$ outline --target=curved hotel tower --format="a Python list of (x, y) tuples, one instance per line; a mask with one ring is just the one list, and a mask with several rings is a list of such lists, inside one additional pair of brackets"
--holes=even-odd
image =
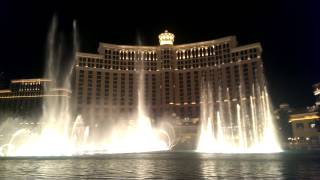
[[(208, 41), (177, 45), (174, 44), (175, 35), (166, 31), (158, 36), (160, 45), (156, 46), (143, 46), (119, 45), (104, 43), (99, 43), (98, 54), (78, 52), (75, 67), (75, 92), (77, 107), (77, 111), (85, 117), (88, 116), (98, 120), (105, 121), (113, 115), (118, 116), (118, 115), (127, 116), (136, 110), (138, 100), (137, 96), (138, 76), (136, 75), (141, 66), (144, 70), (144, 82), (145, 86), (144, 100), (150, 116), (154, 119), (171, 116), (181, 119), (188, 120), (188, 119), (197, 121), (200, 116), (200, 110), (201, 92), (205, 84), (209, 84), (213, 92), (213, 98), (228, 99), (235, 102), (239, 100), (240, 95), (249, 97), (253, 93), (252, 85), (256, 82), (263, 83), (263, 69), (261, 57), (262, 49), (260, 43), (256, 43), (240, 46), (239, 47), (235, 36), (230, 36)], [(239, 84), (244, 85), (239, 92)]]

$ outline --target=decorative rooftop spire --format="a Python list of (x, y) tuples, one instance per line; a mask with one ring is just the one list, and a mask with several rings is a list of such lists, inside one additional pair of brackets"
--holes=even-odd
[(173, 33), (169, 33), (166, 29), (165, 32), (160, 34), (158, 37), (159, 37), (159, 41), (160, 45), (173, 45), (174, 39), (175, 37)]

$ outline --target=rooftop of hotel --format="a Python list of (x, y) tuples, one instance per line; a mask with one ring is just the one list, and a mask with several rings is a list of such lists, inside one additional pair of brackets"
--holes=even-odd
[[(231, 46), (230, 48), (232, 52), (244, 50), (252, 48), (257, 48), (262, 49), (261, 44), (259, 43), (254, 43), (243, 45), (238, 46), (236, 36), (233, 35), (215, 39), (213, 40), (202, 41), (190, 43), (180, 44), (175, 45), (173, 44), (175, 36), (174, 34), (169, 32), (167, 30), (163, 33), (162, 33), (158, 36), (159, 38), (159, 45), (150, 46), (142, 45), (128, 45), (118, 44), (99, 42), (98, 52), (102, 52), (107, 48), (113, 48), (131, 50), (138, 50), (136, 49), (145, 50), (149, 50), (154, 51), (163, 46), (171, 46), (175, 48), (191, 48), (205, 46), (209, 46), (213, 44), (223, 44), (229, 42), (231, 42)], [(97, 56), (97, 58), (101, 58), (96, 54), (86, 53), (80, 54), (77, 55), (90, 56)]]
[(50, 81), (52, 80), (43, 78), (40, 78), (36, 79), (21, 79), (11, 80), (11, 83), (29, 83), (44, 82), (52, 82)]

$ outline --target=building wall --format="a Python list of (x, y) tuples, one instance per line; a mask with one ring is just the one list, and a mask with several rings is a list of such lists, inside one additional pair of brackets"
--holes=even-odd
[(320, 110), (318, 101), (319, 93), (319, 89), (320, 84), (316, 84), (313, 86), (314, 90), (314, 94), (316, 97), (316, 101), (314, 106), (308, 107), (300, 109), (297, 109), (290, 113), (289, 120), (290, 125), (291, 123), (292, 131), (292, 137), (288, 138), (289, 144), (290, 144), (289, 148), (299, 149), (303, 148), (312, 149), (319, 149), (320, 139)]
[(284, 104), (280, 104), (279, 108), (275, 110), (274, 115), (276, 120), (275, 127), (277, 130), (279, 138), (281, 141), (281, 143), (285, 144), (287, 143), (289, 138), (293, 137), (292, 129), (292, 125), (289, 121), (290, 114), (291, 114), (293, 110), (289, 105), (290, 104), (282, 103)]
[(19, 80), (12, 80), (10, 84), (10, 88), (6, 90), (0, 90), (0, 110), (2, 115), (0, 118), (2, 117), (6, 118), (6, 116), (15, 117), (35, 117), (41, 114), (42, 96), (45, 90), (44, 89), (50, 82), (50, 80), (42, 79), (23, 79)]
[[(234, 102), (239, 101), (240, 95), (248, 97), (252, 94), (252, 84), (260, 84), (263, 80), (263, 69), (261, 57), (262, 49), (259, 43), (251, 44), (243, 46), (237, 46), (237, 42), (235, 36), (231, 36), (215, 40), (181, 45), (139, 46), (128, 46), (99, 43), (98, 54), (82, 53), (77, 53), (76, 66), (75, 90), (78, 112), (86, 116), (91, 116), (91, 118), (104, 120), (119, 113), (124, 116), (129, 116), (131, 112), (134, 112), (137, 106), (137, 93), (139, 81), (139, 69), (144, 68), (144, 85), (145, 92), (144, 97), (146, 105), (151, 117), (155, 118), (168, 115), (168, 116), (175, 115), (181, 118), (198, 118), (200, 111), (200, 103), (202, 86), (204, 81), (209, 83), (214, 92), (213, 95), (215, 99), (223, 101), (227, 99)], [(240, 83), (244, 85), (239, 87)]]
[(320, 135), (320, 117), (317, 111), (313, 111), (315, 112), (309, 112), (295, 113), (291, 115), (290, 116), (290, 122), (292, 123), (293, 137), (294, 138), (304, 139), (307, 138), (319, 139)]
[(295, 122), (292, 123), (293, 129), (293, 131), (294, 137), (307, 138), (307, 137), (311, 138), (312, 137), (319, 138), (320, 133), (319, 129), (315, 127), (316, 120), (305, 120), (305, 121)]
[(0, 90), (0, 120), (4, 120), (8, 117), (12, 118), (16, 117), (24, 119), (28, 119), (33, 121), (37, 121), (40, 115), (42, 115), (43, 107), (42, 108), (44, 97), (47, 97), (47, 100), (53, 97), (57, 97), (70, 98), (70, 91), (63, 89), (58, 89), (52, 86), (52, 81), (47, 79), (21, 79), (19, 80), (12, 80), (9, 89)]

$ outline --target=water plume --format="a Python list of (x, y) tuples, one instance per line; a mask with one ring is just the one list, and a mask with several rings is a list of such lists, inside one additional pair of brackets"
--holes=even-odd
[[(128, 123), (128, 119), (123, 126), (113, 125), (111, 129), (111, 136), (97, 136), (93, 126), (91, 127), (85, 122), (96, 121), (95, 119), (84, 119), (79, 115), (73, 115), (70, 99), (71, 99), (71, 79), (74, 65), (75, 55), (79, 48), (78, 41), (77, 26), (75, 20), (73, 23), (73, 43), (68, 52), (64, 52), (65, 49), (61, 41), (57, 41), (57, 18), (54, 17), (48, 33), (46, 60), (45, 78), (51, 80), (50, 85), (45, 87), (45, 93), (54, 95), (50, 96), (44, 96), (42, 116), (36, 120), (38, 127), (30, 129), (23, 128), (18, 130), (13, 134), (8, 142), (0, 147), (0, 156), (66, 156), (101, 153), (125, 153), (155, 151), (170, 150), (170, 137), (161, 138), (165, 132), (161, 129), (154, 128), (145, 108), (144, 103), (144, 75), (143, 68), (135, 72), (139, 76), (138, 81), (138, 100), (137, 115), (133, 123)], [(65, 61), (65, 53), (71, 56)]]
[(279, 144), (274, 126), (268, 94), (265, 86), (261, 87), (258, 85), (252, 85), (252, 94), (248, 97), (245, 96), (240, 85), (238, 91), (240, 95), (238, 99), (231, 99), (228, 88), (226, 99), (223, 99), (222, 94), (222, 88), (219, 86), (217, 99), (212, 96), (213, 90), (209, 84), (206, 84), (201, 93), (201, 118), (200, 134), (197, 149), (198, 152), (214, 153), (267, 153), (282, 152), (281, 148)]

